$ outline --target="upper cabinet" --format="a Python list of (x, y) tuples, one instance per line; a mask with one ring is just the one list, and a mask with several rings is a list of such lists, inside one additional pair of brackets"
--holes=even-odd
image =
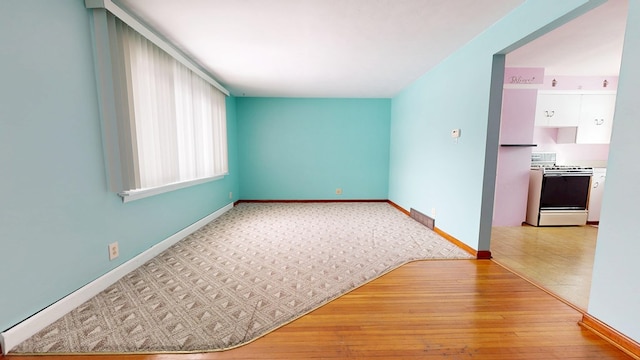
[(563, 94), (538, 92), (535, 119), (535, 126), (550, 127), (573, 127), (578, 126), (580, 110), (581, 94)]
[(616, 95), (612, 93), (572, 93), (544, 92), (538, 92), (535, 119), (535, 126), (559, 128), (557, 143), (602, 144), (606, 144), (610, 142)]
[(582, 96), (580, 111), (580, 116), (576, 136), (576, 143), (593, 144), (606, 144), (610, 142), (615, 105), (616, 96), (612, 94), (585, 95)]

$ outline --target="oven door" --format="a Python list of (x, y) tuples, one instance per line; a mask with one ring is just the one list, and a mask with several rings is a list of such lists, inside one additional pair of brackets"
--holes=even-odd
[(591, 178), (591, 174), (584, 174), (565, 173), (561, 174), (545, 174), (543, 177), (540, 204), (540, 210), (586, 210), (587, 206)]

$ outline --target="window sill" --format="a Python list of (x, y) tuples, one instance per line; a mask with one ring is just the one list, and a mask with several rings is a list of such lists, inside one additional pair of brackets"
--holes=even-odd
[(152, 188), (133, 190), (124, 191), (117, 194), (122, 198), (124, 203), (137, 200), (156, 195), (180, 189), (192, 186), (201, 184), (212, 181), (222, 179), (226, 174), (211, 177), (192, 180), (183, 182), (179, 182), (161, 186)]

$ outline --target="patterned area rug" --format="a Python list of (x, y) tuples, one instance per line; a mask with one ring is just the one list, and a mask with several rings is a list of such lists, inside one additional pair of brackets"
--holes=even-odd
[(386, 203), (242, 203), (126, 276), (98, 295), (15, 348), (11, 353), (99, 353), (212, 351), (228, 349), (247, 343), (410, 261), (424, 259), (470, 259), (470, 255)]

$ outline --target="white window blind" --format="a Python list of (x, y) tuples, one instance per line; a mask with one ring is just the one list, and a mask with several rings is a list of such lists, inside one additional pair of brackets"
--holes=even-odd
[(218, 178), (228, 173), (225, 95), (217, 88), (109, 12), (99, 9), (94, 15), (97, 49), (96, 55), (99, 69), (101, 59), (104, 63), (99, 72), (107, 161), (109, 167), (111, 188), (119, 193), (126, 201)]

